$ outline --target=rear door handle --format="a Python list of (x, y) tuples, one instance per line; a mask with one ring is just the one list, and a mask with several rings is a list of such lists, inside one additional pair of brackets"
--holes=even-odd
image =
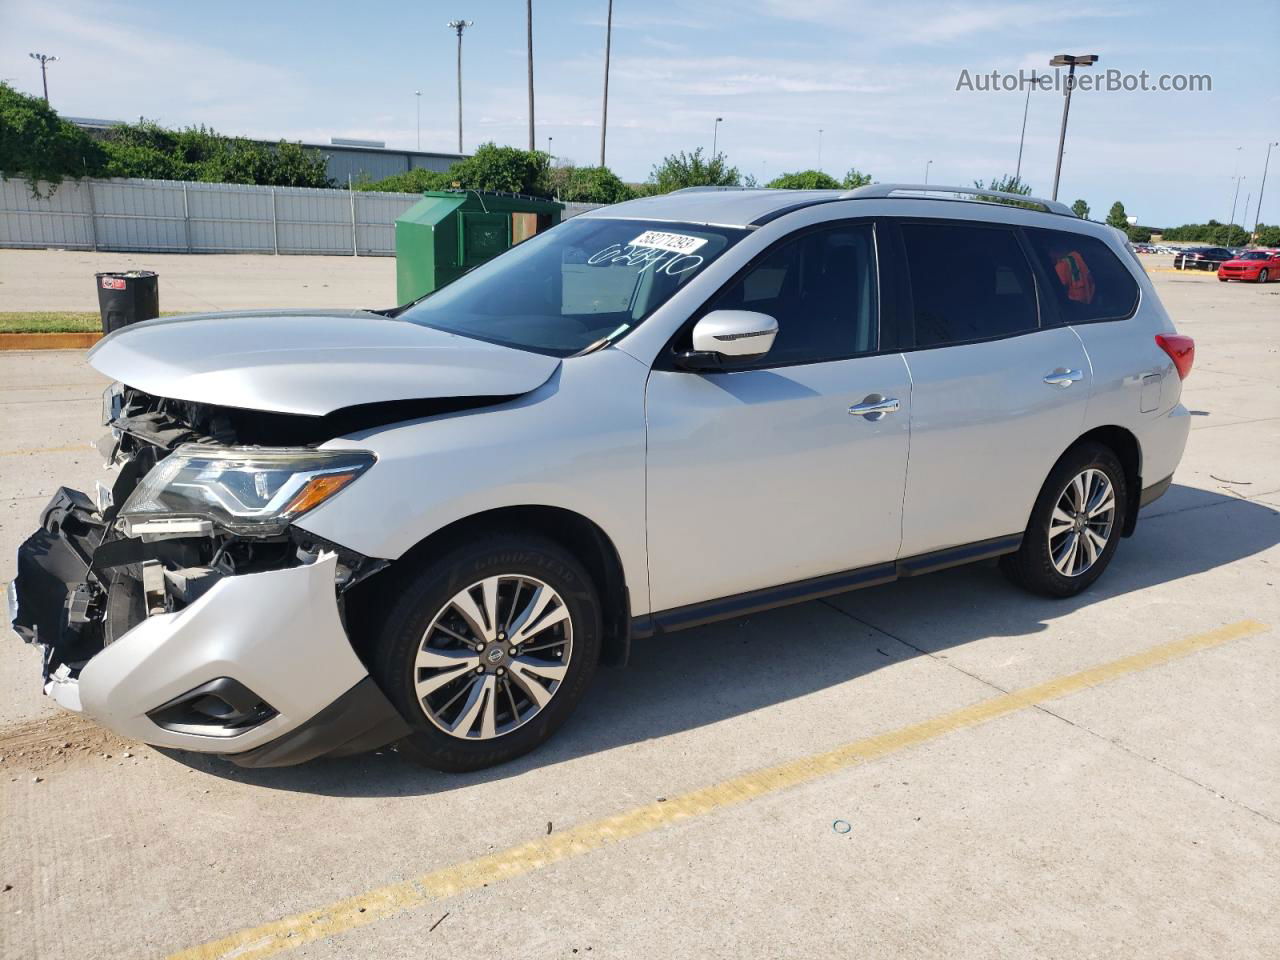
[(866, 419), (874, 421), (882, 419), (885, 415), (899, 411), (900, 403), (897, 398), (887, 398), (877, 394), (871, 394), (861, 402), (850, 406), (848, 411), (850, 415), (862, 416)]
[(1064, 389), (1070, 387), (1073, 383), (1083, 379), (1083, 373), (1079, 370), (1074, 370), (1060, 367), (1043, 378), (1043, 383)]

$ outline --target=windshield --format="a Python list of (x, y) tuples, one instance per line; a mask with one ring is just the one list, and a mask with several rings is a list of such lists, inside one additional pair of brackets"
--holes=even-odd
[(403, 311), (399, 319), (477, 339), (556, 356), (568, 356), (633, 329), (749, 231), (740, 228), (584, 217), (571, 219), (516, 246)]
[(1264, 252), (1247, 252), (1240, 255), (1239, 259), (1246, 260), (1265, 260), (1270, 258), (1271, 254)]

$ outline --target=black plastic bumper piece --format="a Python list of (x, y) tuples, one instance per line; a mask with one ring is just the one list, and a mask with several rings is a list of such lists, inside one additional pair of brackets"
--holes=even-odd
[(1153, 484), (1142, 489), (1139, 500), (1139, 507), (1141, 508), (1146, 506), (1158, 499), (1169, 489), (1173, 479), (1173, 474)]
[(26, 539), (19, 548), (14, 589), (16, 606), (12, 627), (25, 641), (45, 646), (45, 673), (47, 677), (55, 658), (59, 662), (73, 662), (89, 658), (100, 646), (94, 609), (100, 598), (87, 579), (92, 556), (102, 539), (103, 525), (95, 518), (92, 504), (84, 494), (64, 487), (59, 489), (42, 513), (39, 530)]
[(372, 750), (400, 739), (410, 733), (409, 726), (371, 678), (366, 677), (305, 723), (276, 739), (244, 753), (228, 755), (228, 759), (243, 767), (261, 768), (295, 765), (323, 756), (343, 756)]

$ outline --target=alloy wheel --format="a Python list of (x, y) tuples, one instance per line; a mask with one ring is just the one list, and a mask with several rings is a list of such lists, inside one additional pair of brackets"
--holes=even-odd
[(512, 574), (486, 578), (456, 593), (435, 616), (421, 639), (414, 667), (414, 690), (428, 720), (442, 731), (460, 739), (485, 740), (503, 736), (530, 721), (546, 707), (563, 683), (573, 652), (573, 623), (564, 599), (548, 584), (533, 577)]
[(1107, 546), (1113, 531), (1116, 504), (1113, 484), (1104, 472), (1090, 467), (1076, 475), (1066, 486), (1058, 498), (1049, 520), (1049, 550), (1054, 567), (1063, 576), (1076, 578), (1092, 568)]

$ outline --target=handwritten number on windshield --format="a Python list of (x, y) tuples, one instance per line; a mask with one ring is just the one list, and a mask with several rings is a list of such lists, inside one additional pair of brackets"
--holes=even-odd
[(705, 258), (696, 254), (682, 254), (655, 248), (615, 243), (594, 254), (586, 261), (588, 265), (620, 264), (639, 267), (639, 273), (652, 268), (655, 274), (662, 273), (673, 277), (696, 270), (703, 264)]

